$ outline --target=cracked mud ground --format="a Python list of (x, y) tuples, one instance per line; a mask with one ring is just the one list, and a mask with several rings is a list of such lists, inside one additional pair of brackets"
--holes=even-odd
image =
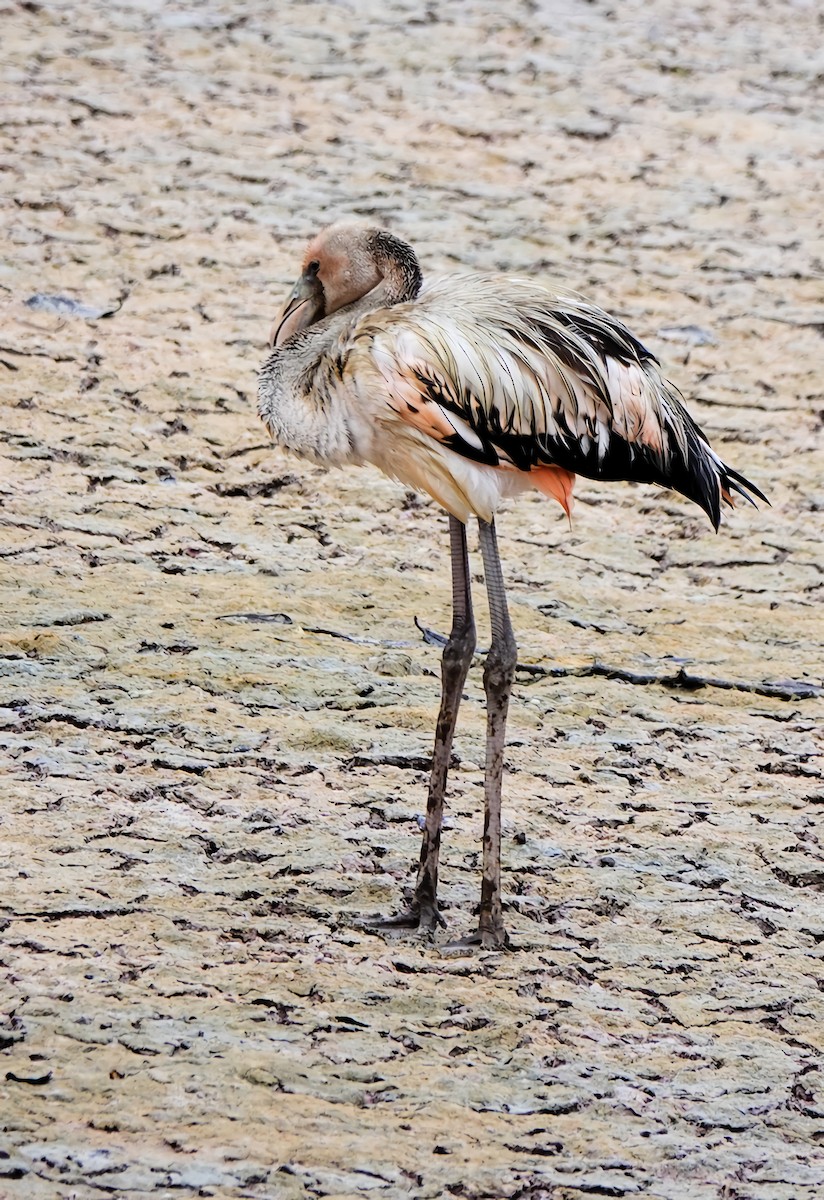
[[(375, 4), (24, 4), (3, 2), (0, 515), (2, 519), (2, 675), (0, 1196), (14, 1198), (167, 1197), (646, 1197), (674, 1200), (814, 1200), (824, 1188), (821, 803), (822, 385), (822, 26), (814, 4), (557, 3)], [(560, 276), (624, 318), (662, 359), (722, 455), (770, 493), (772, 508), (738, 508), (716, 537), (694, 505), (651, 488), (581, 483), (573, 524), (536, 494), (501, 513), (500, 532), (522, 662), (511, 713), (504, 833), (506, 915), (517, 953), (460, 958), (355, 931), (354, 916), (395, 907), (412, 877), (438, 691), (438, 652), (414, 626), (449, 626), (445, 516), (371, 471), (325, 474), (270, 449), (254, 413), (255, 379), (271, 317), (294, 275), (304, 239), (324, 220), (354, 212), (386, 222), (417, 246), (426, 271), (472, 266)], [(469, 931), (478, 888), (483, 715), (480, 666), (473, 668), (459, 730), (443, 861), (443, 899), (452, 935)], [(641, 683), (681, 672), (746, 688)]]

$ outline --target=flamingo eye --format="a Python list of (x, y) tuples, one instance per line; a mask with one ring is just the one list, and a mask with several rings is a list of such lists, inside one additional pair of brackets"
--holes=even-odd
[(308, 265), (305, 273), (311, 277), (316, 277), (319, 271), (320, 265), (319, 260), (312, 260)]

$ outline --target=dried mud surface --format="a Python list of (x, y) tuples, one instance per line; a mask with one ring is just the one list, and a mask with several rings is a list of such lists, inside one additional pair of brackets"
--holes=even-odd
[[(676, 1200), (812, 1200), (824, 1191), (821, 803), (822, 392), (822, 20), (811, 4), (549, 3), (311, 4), (6, 3), (3, 24), (0, 500), (2, 573), (0, 1196), (41, 1200), (99, 1197), (509, 1197), (536, 1200), (634, 1196)], [(270, 449), (254, 413), (255, 378), (272, 314), (293, 276), (304, 238), (326, 219), (351, 212), (383, 219), (415, 244), (428, 271), (466, 265), (559, 275), (626, 319), (660, 356), (722, 454), (770, 493), (772, 508), (736, 510), (716, 538), (694, 505), (650, 488), (582, 483), (572, 527), (537, 494), (504, 511), (499, 524), (522, 660), (511, 717), (504, 832), (506, 914), (517, 952), (462, 957), (357, 931), (354, 916), (395, 907), (412, 876), (438, 690), (438, 652), (414, 626), (449, 626), (445, 517), (371, 471), (325, 474)], [(468, 681), (444, 846), (443, 897), (451, 934), (468, 932), (478, 888), (483, 712), (479, 665)], [(681, 670), (746, 689), (632, 683)], [(33, 296), (66, 297), (89, 307), (56, 311)]]

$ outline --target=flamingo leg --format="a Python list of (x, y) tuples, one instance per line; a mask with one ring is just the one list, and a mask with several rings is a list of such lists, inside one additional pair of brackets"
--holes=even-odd
[(494, 522), (488, 523), (479, 518), (479, 530), (489, 608), (492, 636), (483, 675), (487, 704), (487, 729), (485, 775), (485, 812), (483, 842), (483, 868), (479, 928), (478, 934), (481, 945), (486, 949), (501, 949), (508, 943), (502, 917), (501, 894), (501, 789), (503, 769), (507, 712), (517, 659), (517, 648), (508, 610)]
[(444, 798), (454, 732), (464, 685), (476, 644), (465, 525), (450, 515), (449, 521), (452, 577), (453, 620), (450, 634), (443, 651), (441, 700), (436, 730), (425, 821), (415, 893), (409, 907), (393, 918), (366, 918), (358, 924), (375, 931), (412, 928), (431, 935), (439, 925), (445, 924), (437, 905), (438, 873)]
[(454, 732), (465, 681), (475, 648), (476, 636), (473, 613), (465, 525), (451, 515), (449, 521), (451, 550), (453, 623), (442, 657), (442, 689), (429, 786), (427, 808), (413, 909), (418, 915), (419, 928), (433, 932), (437, 924), (444, 924), (437, 907), (438, 872), (444, 797)]

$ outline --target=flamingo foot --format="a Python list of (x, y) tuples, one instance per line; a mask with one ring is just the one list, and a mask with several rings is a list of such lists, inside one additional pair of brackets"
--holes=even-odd
[(401, 934), (405, 931), (415, 931), (427, 940), (433, 940), (436, 930), (440, 927), (446, 928), (446, 922), (436, 907), (430, 904), (420, 905), (413, 903), (393, 916), (383, 917), (378, 914), (359, 918), (354, 923), (356, 927), (366, 932), (389, 936)]
[(479, 950), (488, 951), (501, 951), (514, 949), (505, 928), (502, 926), (498, 929), (480, 929), (462, 938), (452, 940), (439, 947), (441, 954), (446, 957), (459, 957), (463, 955), (469, 955)]

